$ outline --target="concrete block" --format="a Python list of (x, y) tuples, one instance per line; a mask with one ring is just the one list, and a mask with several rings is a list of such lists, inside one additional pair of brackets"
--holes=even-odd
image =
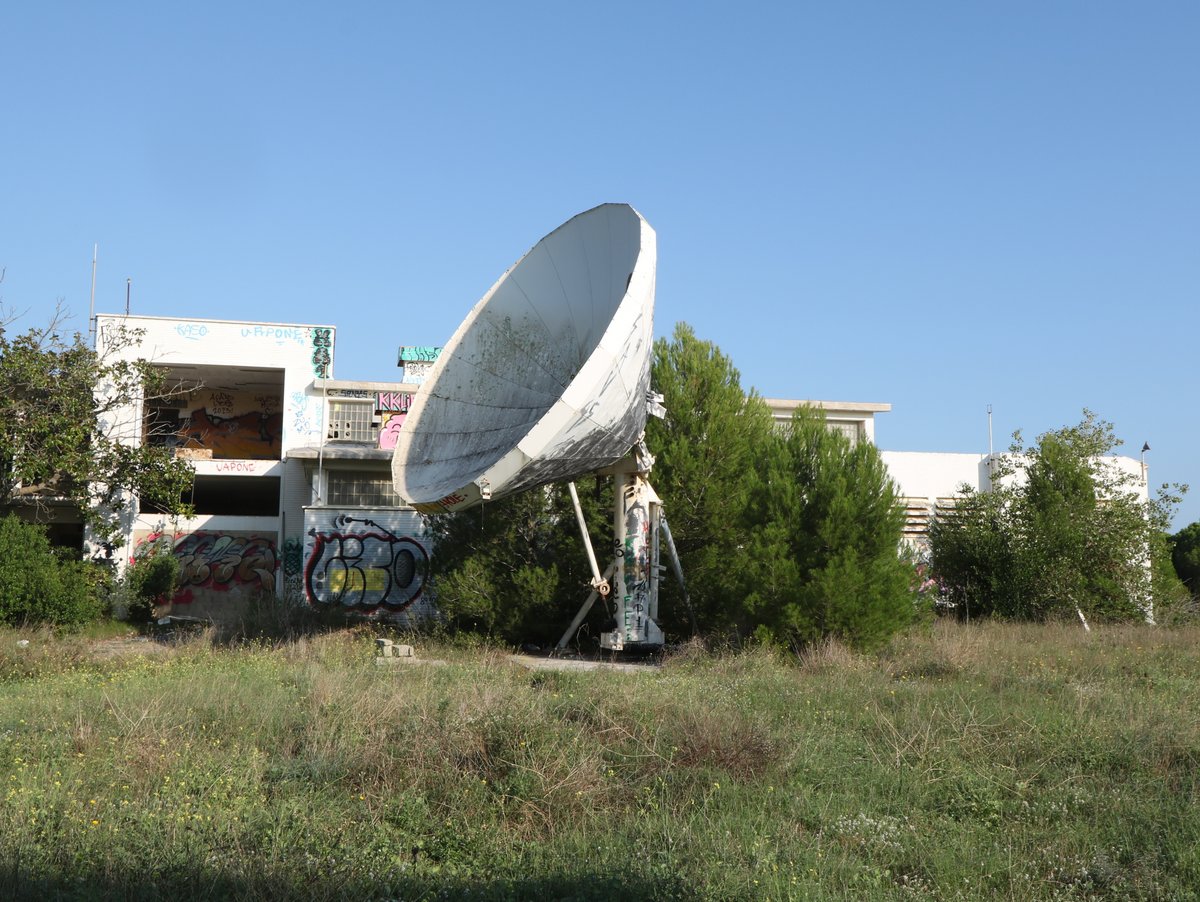
[(415, 661), (415, 653), (412, 645), (402, 644), (396, 645), (391, 639), (376, 639), (378, 664), (405, 662), (409, 663)]

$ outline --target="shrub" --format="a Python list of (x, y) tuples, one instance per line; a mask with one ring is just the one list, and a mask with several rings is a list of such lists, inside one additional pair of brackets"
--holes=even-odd
[[(588, 593), (589, 568), (569, 498), (563, 484), (523, 492), (488, 504), (479, 509), (435, 517), (432, 526), (437, 541), (433, 564), (438, 607), (451, 629), (470, 630), (512, 642), (550, 643), (558, 637)], [(611, 494), (610, 482), (589, 476), (578, 480), (581, 499), (593, 538), (607, 534)], [(603, 615), (600, 604), (593, 609), (593, 620)]]
[(23, 521), (14, 514), (0, 519), (0, 621), (10, 624), (37, 623), (74, 627), (98, 618), (103, 610), (92, 565), (59, 557), (51, 546), (43, 527)]
[(166, 602), (174, 593), (178, 586), (180, 566), (169, 541), (161, 540), (150, 545), (135, 556), (124, 576), (124, 592), (128, 618), (133, 622), (147, 623), (154, 618), (155, 607)]

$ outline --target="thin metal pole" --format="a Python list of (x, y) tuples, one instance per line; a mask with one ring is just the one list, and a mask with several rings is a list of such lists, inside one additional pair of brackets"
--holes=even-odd
[(92, 264), (88, 327), (93, 349), (95, 348), (96, 341), (95, 318), (95, 290), (97, 266), (98, 248), (98, 242), (94, 246), (93, 260)]
[(687, 590), (681, 564), (667, 519), (665, 515), (660, 515), (659, 526), (668, 548), (673, 570), (681, 591), (682, 596), (689, 613), (694, 637), (699, 635), (697, 620)]
[(607, 595), (609, 590), (607, 577), (601, 575), (577, 492), (575, 483), (571, 481), (567, 485), (582, 536), (593, 576), (592, 586), (602, 594)]
[[(594, 587), (588, 597), (555, 647), (556, 652), (565, 648), (584, 620), (600, 594)], [(611, 563), (601, 578), (606, 581), (611, 578), (616, 563)]]

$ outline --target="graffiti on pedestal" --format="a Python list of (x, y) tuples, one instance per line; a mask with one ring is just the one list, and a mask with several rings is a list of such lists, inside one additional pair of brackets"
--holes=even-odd
[(345, 607), (369, 611), (381, 608), (393, 612), (405, 611), (421, 597), (428, 576), (429, 556), (425, 546), (413, 536), (401, 535), (374, 519), (341, 514), (333, 518), (327, 529), (315, 525), (308, 530), (309, 544), (304, 576), (306, 594), (310, 602), (316, 604), (339, 604)]

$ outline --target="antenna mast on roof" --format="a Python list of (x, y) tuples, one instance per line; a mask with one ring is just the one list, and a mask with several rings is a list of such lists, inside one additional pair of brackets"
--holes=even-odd
[(98, 242), (94, 247), (92, 266), (88, 324), (88, 333), (93, 348), (95, 348), (95, 290), (98, 252)]
[(131, 278), (127, 278), (127, 289), (125, 311), (125, 316), (129, 316), (130, 312)]

